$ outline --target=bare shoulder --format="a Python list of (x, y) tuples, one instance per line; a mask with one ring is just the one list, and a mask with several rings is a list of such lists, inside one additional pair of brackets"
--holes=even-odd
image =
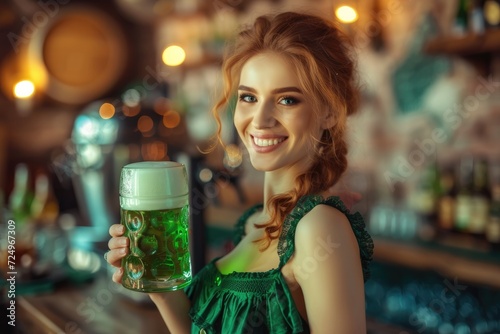
[[(325, 240), (331, 243), (344, 244), (351, 244), (353, 249), (357, 249), (357, 242), (350, 223), (346, 216), (342, 212), (335, 208), (324, 204), (320, 204), (315, 207), (302, 218), (298, 224), (295, 236), (295, 240), (297, 247), (297, 252), (304, 248), (316, 247), (318, 241)], [(347, 250), (352, 247), (343, 247)]]
[(365, 308), (363, 277), (359, 248), (354, 232), (348, 219), (341, 211), (327, 205), (319, 204), (300, 219), (296, 230), (294, 259), (292, 264), (293, 276), (303, 293), (306, 310), (311, 332), (318, 333), (366, 333), (366, 326), (363, 320)]

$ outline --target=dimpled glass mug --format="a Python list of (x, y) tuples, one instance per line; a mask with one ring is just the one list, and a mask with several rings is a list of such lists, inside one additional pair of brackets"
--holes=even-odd
[(128, 164), (122, 168), (120, 180), (120, 196), (121, 224), (125, 226), (125, 234), (130, 240), (129, 254), (121, 261), (124, 272), (121, 284), (127, 289), (144, 292), (158, 292), (178, 290), (188, 285), (191, 281), (192, 274), (189, 247), (189, 215), (188, 180), (185, 166), (179, 163), (170, 161), (147, 161)]

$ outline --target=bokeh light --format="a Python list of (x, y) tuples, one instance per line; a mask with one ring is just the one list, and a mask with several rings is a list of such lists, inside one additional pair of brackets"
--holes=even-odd
[(153, 128), (153, 124), (154, 126), (153, 120), (148, 116), (142, 116), (138, 119), (137, 126), (138, 129), (142, 134), (150, 132)]
[(136, 116), (140, 113), (141, 109), (140, 105), (137, 105), (132, 107), (125, 105), (124, 105), (122, 109), (122, 113), (126, 116), (128, 117), (132, 117)]
[(132, 88), (125, 91), (122, 96), (123, 101), (126, 106), (132, 108), (138, 106), (141, 100), (141, 96), (138, 90)]
[(153, 161), (164, 160), (167, 156), (167, 146), (164, 142), (157, 140), (152, 142), (144, 143), (141, 148), (141, 153), (144, 160), (149, 160)]
[(243, 155), (241, 150), (238, 146), (234, 144), (231, 144), (226, 147), (225, 154), (223, 161), (225, 167), (229, 169), (234, 169), (239, 167), (242, 163), (243, 159)]
[(162, 97), (161, 97), (157, 99), (154, 104), (154, 111), (158, 114), (163, 116), (170, 108), (171, 103), (169, 99)]
[(344, 5), (337, 8), (335, 12), (336, 17), (342, 22), (347, 23), (351, 23), (355, 22), (358, 18), (358, 14), (355, 9), (349, 6)]
[(109, 119), (113, 117), (115, 113), (115, 107), (110, 103), (103, 103), (99, 109), (99, 115), (104, 119)]
[(175, 45), (171, 45), (166, 48), (165, 49), (162, 54), (162, 59), (164, 63), (168, 66), (176, 66), (181, 65), (184, 61), (186, 57), (186, 54), (183, 48), (179, 46)]
[(199, 177), (201, 181), (207, 183), (211, 181), (213, 177), (213, 172), (208, 168), (203, 168), (199, 173)]
[(171, 129), (176, 127), (180, 124), (181, 118), (178, 112), (174, 110), (168, 110), (163, 116), (163, 123), (166, 128), (170, 128)]
[(35, 90), (35, 86), (34, 85), (31, 81), (27, 80), (25, 80), (18, 82), (14, 87), (14, 96), (17, 98), (27, 98), (33, 95)]
[(98, 135), (99, 129), (99, 125), (97, 121), (93, 117), (86, 115), (82, 115), (76, 119), (75, 124), (75, 131), (74, 135), (76, 136), (74, 140), (79, 143), (84, 143), (95, 142)]

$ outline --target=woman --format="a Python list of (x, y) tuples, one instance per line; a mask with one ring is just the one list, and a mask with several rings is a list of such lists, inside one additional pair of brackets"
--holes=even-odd
[[(172, 333), (302, 333), (366, 333), (365, 317), (364, 286), (374, 246), (359, 214), (351, 214), (337, 197), (327, 197), (328, 191), (339, 179), (347, 165), (347, 146), (344, 139), (347, 116), (356, 111), (356, 92), (354, 66), (348, 40), (333, 24), (318, 17), (290, 12), (270, 17), (259, 17), (252, 27), (242, 31), (226, 56), (223, 64), (224, 92), (214, 109), (220, 132), (220, 113), (228, 106), (235, 93), (238, 97), (234, 112), (234, 124), (255, 168), (265, 172), (264, 191), (264, 204), (249, 209), (236, 225), (236, 247), (225, 256), (213, 260), (196, 275), (186, 291), (149, 294)], [(128, 241), (120, 224), (110, 227), (111, 239), (109, 243), (108, 262), (119, 268), (112, 278), (120, 283), (123, 272), (119, 263), (127, 253)]]

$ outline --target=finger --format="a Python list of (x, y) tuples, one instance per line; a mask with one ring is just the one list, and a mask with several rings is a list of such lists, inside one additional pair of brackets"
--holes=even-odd
[(107, 252), (106, 261), (111, 265), (115, 267), (121, 267), (121, 260), (126, 256), (128, 252), (128, 248), (119, 248), (117, 249), (113, 249)]
[(127, 247), (129, 246), (129, 238), (127, 237), (112, 237), (108, 242), (108, 247), (110, 250)]
[(118, 268), (113, 274), (112, 276), (112, 280), (116, 283), (122, 284), (121, 283), (121, 282), (123, 275), (123, 270), (122, 268)]
[(110, 226), (109, 230), (109, 234), (114, 237), (118, 237), (122, 236), (125, 232), (125, 228), (123, 225), (119, 224), (114, 224)]

